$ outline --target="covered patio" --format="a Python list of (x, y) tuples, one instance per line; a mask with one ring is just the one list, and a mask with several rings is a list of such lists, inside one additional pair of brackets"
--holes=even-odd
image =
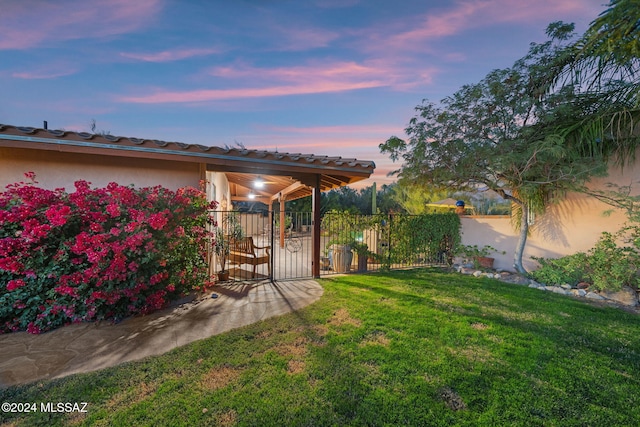
[(312, 209), (309, 220), (309, 237), (312, 277), (319, 277), (321, 252), (320, 231), (320, 193), (366, 179), (374, 172), (374, 162), (342, 157), (248, 149), (244, 147), (221, 147), (99, 134), (7, 125), (0, 125), (0, 187), (23, 180), (26, 171), (34, 171), (41, 185), (51, 189), (61, 187), (72, 188), (76, 180), (88, 180), (94, 185), (105, 185), (113, 181), (124, 185), (145, 186), (161, 185), (176, 189), (186, 185), (197, 187), (204, 182), (209, 200), (217, 200), (221, 211), (231, 210), (233, 201), (260, 201), (269, 206), (273, 216), (273, 203), (279, 202), (279, 210), (275, 213), (279, 227), (276, 240), (280, 250), (286, 250), (284, 202), (308, 196), (312, 196)]

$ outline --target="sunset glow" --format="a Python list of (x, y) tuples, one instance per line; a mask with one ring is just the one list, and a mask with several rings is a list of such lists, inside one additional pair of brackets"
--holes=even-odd
[(383, 2), (319, 0), (304, 2), (171, 2), (167, 0), (46, 0), (0, 1), (0, 50), (3, 56), (0, 73), (3, 95), (0, 104), (0, 123), (40, 128), (47, 119), (50, 128), (88, 131), (94, 118), (98, 129), (117, 135), (217, 146), (241, 144), (250, 149), (263, 149), (373, 160), (377, 166), (374, 176), (359, 186), (394, 181), (385, 175), (399, 166), (380, 154), (377, 146), (393, 135), (402, 137), (416, 105), (426, 98), (436, 102), (468, 83), (476, 82), (493, 69), (506, 67), (525, 54), (530, 42), (545, 41), (544, 29), (552, 21), (574, 22), (579, 33), (605, 8), (601, 0), (541, 0), (533, 3), (519, 0), (484, 0)]

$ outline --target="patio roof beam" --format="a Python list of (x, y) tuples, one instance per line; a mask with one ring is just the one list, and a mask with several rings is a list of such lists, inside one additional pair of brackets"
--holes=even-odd
[(276, 200), (283, 196), (285, 197), (290, 194), (303, 188), (307, 186), (306, 185), (300, 182), (296, 182), (285, 188), (279, 191), (279, 193), (275, 195), (271, 196), (271, 200)]

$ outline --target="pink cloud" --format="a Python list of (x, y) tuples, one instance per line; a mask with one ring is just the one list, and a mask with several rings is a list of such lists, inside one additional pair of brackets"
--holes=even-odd
[(275, 81), (298, 84), (312, 84), (322, 82), (350, 82), (354, 83), (369, 80), (384, 82), (384, 86), (392, 86), (397, 89), (409, 89), (419, 85), (429, 84), (438, 71), (435, 67), (428, 67), (417, 74), (413, 67), (402, 67), (396, 62), (381, 60), (370, 60), (363, 63), (357, 63), (353, 61), (341, 61), (337, 62), (317, 61), (304, 65), (292, 67), (284, 67), (267, 69), (248, 66), (234, 66), (213, 68), (210, 72), (212, 76), (232, 79), (270, 82)]
[(22, 79), (52, 79), (56, 78), (70, 75), (75, 74), (77, 70), (73, 69), (57, 70), (49, 69), (43, 70), (35, 70), (19, 72), (15, 72), (11, 74), (12, 77)]
[(453, 7), (425, 15), (409, 24), (410, 29), (397, 32), (393, 37), (387, 37), (387, 33), (382, 33), (377, 29), (373, 29), (368, 36), (367, 49), (400, 50), (428, 49), (427, 41), (458, 34), (469, 30), (492, 26), (501, 23), (524, 23), (539, 22), (544, 25), (551, 21), (560, 19), (571, 20), (579, 18), (591, 18), (601, 11), (599, 5), (581, 0), (541, 0), (534, 2), (527, 2), (520, 0), (471, 0), (455, 2)]
[(336, 82), (320, 82), (303, 85), (275, 86), (260, 88), (214, 89), (209, 89), (185, 91), (159, 91), (151, 95), (131, 96), (118, 97), (118, 101), (122, 102), (151, 104), (162, 103), (180, 103), (201, 102), (245, 98), (255, 98), (284, 96), (338, 92), (379, 87), (386, 85), (382, 82), (376, 81), (363, 81), (361, 82), (348, 83)]
[(361, 64), (352, 61), (346, 62), (318, 62), (305, 65), (276, 68), (259, 68), (248, 66), (217, 67), (209, 71), (211, 76), (236, 81), (236, 88), (222, 89), (176, 90), (159, 90), (149, 94), (119, 96), (118, 101), (133, 103), (183, 103), (252, 98), (313, 94), (339, 92), (380, 87), (394, 87), (398, 89), (410, 88), (431, 82), (432, 75), (438, 71), (431, 69), (424, 70), (419, 74), (410, 69), (402, 69), (395, 64), (391, 65), (383, 61), (371, 61)]
[(98, 0), (89, 2), (84, 0), (59, 0), (54, 2), (43, 0), (25, 0), (18, 2), (3, 2), (0, 17), (0, 49), (26, 49), (57, 41), (87, 38), (96, 38), (128, 33), (148, 25), (160, 9), (160, 0)]
[(348, 62), (343, 62), (323, 63), (319, 62), (301, 66), (274, 68), (269, 69), (246, 66), (234, 67), (216, 67), (209, 72), (212, 76), (228, 78), (249, 78), (253, 79), (258, 78), (270, 80), (275, 79), (283, 81), (298, 82), (330, 78), (330, 79), (343, 78), (361, 78), (367, 76), (379, 76), (387, 71), (376, 67), (372, 65), (364, 65), (352, 61)]
[(192, 48), (194, 49), (175, 50), (152, 53), (131, 53), (123, 52), (119, 54), (123, 57), (148, 62), (167, 62), (180, 60), (198, 56), (205, 56), (216, 53), (219, 53), (219, 50), (213, 49), (202, 49)]

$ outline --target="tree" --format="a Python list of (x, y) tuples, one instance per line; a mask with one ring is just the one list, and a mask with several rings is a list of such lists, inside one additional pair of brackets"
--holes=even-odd
[(527, 238), (530, 212), (542, 212), (549, 203), (560, 198), (567, 191), (582, 190), (589, 177), (606, 174), (604, 135), (603, 129), (591, 128), (589, 133), (574, 132), (586, 121), (602, 113), (602, 99), (590, 92), (583, 94), (575, 84), (567, 84), (549, 91), (555, 76), (553, 66), (567, 56), (574, 26), (555, 22), (548, 27), (549, 41), (541, 44), (532, 44), (529, 53), (510, 68), (490, 72), (480, 83), (465, 85), (453, 95), (442, 100), (439, 105), (425, 101), (416, 107), (417, 115), (411, 119), (405, 131), (409, 141), (394, 136), (378, 147), (395, 161), (402, 159), (404, 165), (396, 172), (403, 178), (459, 190), (472, 191), (481, 183), (515, 205), (520, 232), (518, 244), (514, 252), (514, 266), (517, 271), (526, 273), (521, 261)]
[(451, 196), (451, 191), (446, 189), (436, 188), (428, 185), (424, 185), (402, 178), (398, 180), (391, 196), (408, 214), (422, 214), (429, 211), (427, 204), (441, 200)]
[(377, 200), (378, 210), (382, 213), (388, 214), (394, 212), (400, 212), (404, 209), (397, 201), (394, 196), (396, 190), (394, 189), (397, 187), (397, 183), (393, 183), (391, 184), (383, 184), (377, 192)]

